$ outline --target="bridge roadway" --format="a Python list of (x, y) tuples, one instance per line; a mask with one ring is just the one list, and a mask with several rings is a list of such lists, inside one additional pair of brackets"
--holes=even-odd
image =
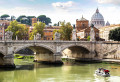
[[(80, 47), (85, 49), (89, 51), (88, 57), (87, 55), (86, 58), (93, 59), (98, 59), (109, 58), (113, 58), (115, 57), (119, 59), (120, 58), (118, 54), (120, 53), (119, 51), (120, 49), (120, 42), (112, 42), (98, 41), (92, 42), (94, 41), (59, 41), (61, 40), (56, 41), (52, 41), (38, 40), (10, 40), (8, 41), (0, 41), (0, 51), (1, 59), (0, 57), (2, 63), (0, 63), (2, 65), (14, 65), (14, 63), (13, 54), (14, 54), (20, 50), (24, 49), (25, 48), (31, 48), (36, 54), (35, 60), (40, 62), (41, 61), (58, 62), (62, 62), (61, 58), (63, 50), (64, 50), (70, 47), (76, 46), (80, 46)], [(42, 56), (41, 54), (40, 56), (41, 53), (39, 52), (43, 49), (44, 49), (49, 50), (47, 51), (50, 52), (46, 54), (50, 54), (46, 56), (43, 55), (44, 53), (45, 55), (46, 52), (43, 50)], [(115, 56), (112, 55), (110, 54), (115, 53)], [(51, 53), (53, 55), (50, 55)]]

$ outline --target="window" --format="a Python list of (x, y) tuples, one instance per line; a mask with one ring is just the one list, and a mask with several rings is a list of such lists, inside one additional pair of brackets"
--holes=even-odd
[(0, 40), (2, 40), (2, 37), (0, 37)]
[(86, 24), (82, 24), (83, 28), (85, 25)]

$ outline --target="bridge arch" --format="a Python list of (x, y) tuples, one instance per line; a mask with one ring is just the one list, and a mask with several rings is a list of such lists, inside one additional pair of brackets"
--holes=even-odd
[(76, 45), (72, 44), (74, 45), (68, 45), (62, 48), (60, 52), (64, 51), (66, 49), (72, 47), (76, 47), (74, 46), (79, 47), (80, 47), (84, 48), (90, 52), (91, 51), (90, 48), (87, 47), (82, 45)]
[(32, 45), (24, 45), (17, 48), (17, 46), (15, 50), (14, 49), (14, 53), (15, 53), (25, 48), (34, 47), (41, 47), (46, 49), (54, 53), (54, 50), (53, 49), (48, 47), (44, 45), (34, 45), (30, 44)]
[(1, 52), (0, 53), (0, 65), (3, 65), (4, 63), (4, 59), (3, 59), (5, 55)]
[(78, 59), (85, 58), (90, 58), (90, 50), (84, 46), (80, 45), (70, 45), (68, 46), (67, 46), (61, 49), (61, 53), (63, 57), (73, 58), (77, 58), (75, 59), (80, 58)]

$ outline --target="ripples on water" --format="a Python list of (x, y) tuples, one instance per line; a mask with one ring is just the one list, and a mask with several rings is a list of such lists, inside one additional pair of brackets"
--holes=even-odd
[[(50, 65), (45, 65), (38, 63), (31, 62), (34, 60), (15, 60), (16, 68), (17, 69), (9, 71), (7, 70), (0, 70), (0, 82), (120, 82), (120, 67), (119, 65), (111, 64), (96, 63), (92, 64), (82, 63), (75, 63), (65, 62), (64, 65), (60, 66)], [(98, 67), (102, 67), (110, 70), (111, 77), (104, 77), (96, 76), (94, 73), (97, 68), (100, 68)]]

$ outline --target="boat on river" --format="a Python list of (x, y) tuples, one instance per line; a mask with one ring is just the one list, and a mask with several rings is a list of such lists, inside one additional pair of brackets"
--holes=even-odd
[(111, 71), (101, 68), (100, 68), (96, 70), (95, 73), (96, 75), (106, 77), (110, 77), (110, 73), (109, 72)]

